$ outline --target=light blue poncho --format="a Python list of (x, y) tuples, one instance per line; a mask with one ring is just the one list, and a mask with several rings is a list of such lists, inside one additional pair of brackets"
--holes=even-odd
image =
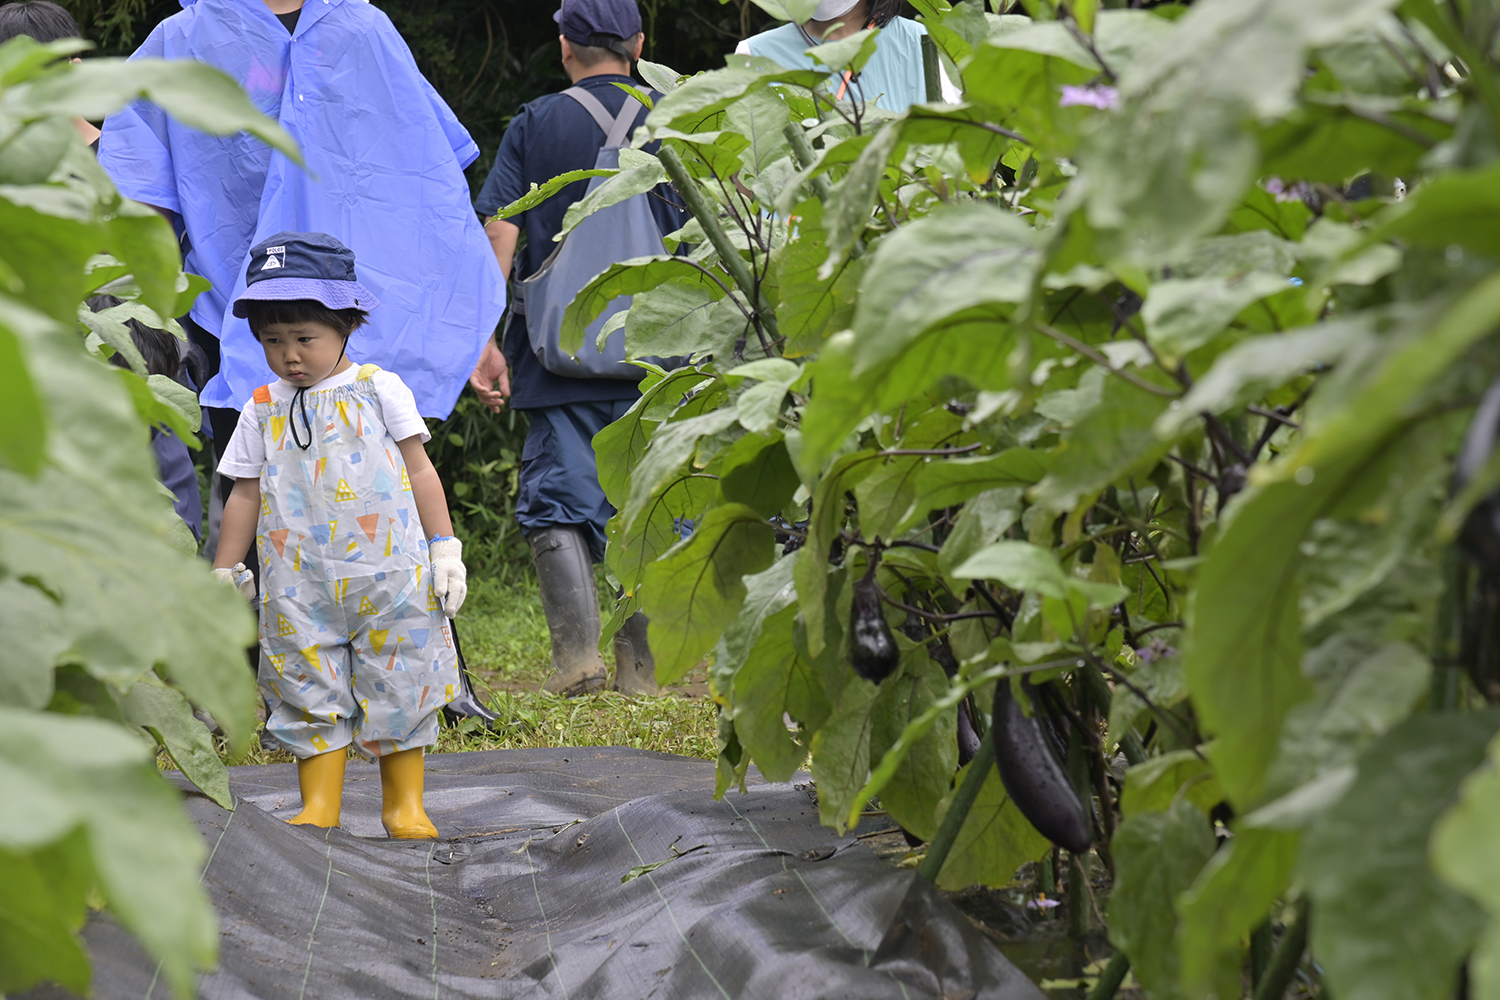
[(243, 290), (248, 247), (279, 231), (327, 232), (355, 250), (358, 276), (382, 302), (350, 340), (350, 356), (397, 373), (411, 389), (423, 416), (444, 417), (450, 410), (504, 308), (505, 290), (494, 255), (473, 208), (463, 170), (479, 149), (438, 94), (418, 71), (410, 51), (385, 14), (362, 0), (306, 0), (293, 36), (260, 0), (181, 0), (185, 9), (160, 23), (132, 58), (196, 59), (214, 65), (244, 85), (254, 103), (299, 141), (308, 165), (305, 171), (247, 134), (215, 138), (179, 124), (153, 105), (136, 103), (105, 122), (99, 160), (125, 196), (176, 212), (184, 232), (185, 267), (213, 282), (193, 307), (191, 317), (221, 340), (222, 368), (201, 394), (204, 405), (240, 409), (257, 387), (275, 380), (244, 320), (233, 317), (229, 306)]

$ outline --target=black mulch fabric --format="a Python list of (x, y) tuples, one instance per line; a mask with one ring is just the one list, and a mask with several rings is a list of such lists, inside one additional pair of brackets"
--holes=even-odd
[[(1042, 995), (945, 897), (912, 872), (879, 861), (852, 833), (841, 838), (818, 824), (815, 791), (807, 784), (757, 784), (713, 802), (713, 762), (620, 748), (564, 748), (434, 755), (427, 760), (427, 807), (442, 836), (437, 842), (395, 842), (382, 838), (379, 773), (373, 765), (350, 762), (344, 804), (344, 830), (325, 831), (282, 823), (300, 807), (293, 764), (231, 768), (231, 786), (241, 805), (231, 814), (196, 794), (187, 802), (212, 851), (203, 880), (221, 919), (220, 966), (200, 979), (203, 998), (395, 1000), (399, 998), (765, 998), (769, 1000), (971, 1000), (1041, 1000)], [(85, 930), (99, 998), (166, 998), (170, 993), (135, 940), (107, 919), (95, 919)], [(55, 988), (29, 993), (36, 1000), (68, 996)]]

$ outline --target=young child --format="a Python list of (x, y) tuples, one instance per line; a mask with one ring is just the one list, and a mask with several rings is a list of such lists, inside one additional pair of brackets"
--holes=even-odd
[(251, 539), (256, 541), (262, 569), (259, 683), (269, 709), (265, 730), (296, 754), (303, 810), (289, 822), (330, 828), (339, 822), (347, 745), (381, 764), (384, 827), (392, 838), (436, 838), (437, 832), (423, 808), (423, 748), (437, 742), (439, 709), (458, 691), (459, 677), (448, 618), (457, 614), (466, 596), (466, 575), (441, 483), (422, 446), (430, 435), (403, 380), (372, 365), (357, 366), (347, 355), (347, 340), (379, 303), (355, 277), (353, 252), (325, 234), (281, 232), (251, 248), (244, 294), (234, 302), (234, 314), (246, 319), (278, 381), (253, 391), (217, 470), (236, 482), (224, 511), (215, 572), (225, 582), (239, 582)]

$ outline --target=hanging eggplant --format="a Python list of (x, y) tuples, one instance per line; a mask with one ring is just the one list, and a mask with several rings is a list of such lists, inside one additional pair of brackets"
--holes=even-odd
[[(1496, 381), (1485, 393), (1468, 429), (1456, 462), (1453, 487), (1454, 494), (1460, 493), (1482, 471), (1495, 449), (1500, 432), (1500, 381)], [(1461, 550), (1483, 568), (1491, 572), (1500, 571), (1500, 492), (1491, 494), (1476, 504), (1463, 524), (1458, 540)]]
[(970, 712), (970, 704), (967, 698), (959, 703), (957, 711), (957, 728), (958, 762), (960, 766), (967, 765), (977, 754), (982, 742), (974, 727)]
[[(996, 688), (992, 721), (995, 755), (1003, 784), (1020, 811), (1037, 830), (1054, 843), (1076, 854), (1089, 850), (1092, 840), (1088, 815), (1061, 765), (1050, 748), (1039, 718), (1027, 715), (1012, 693), (1010, 682), (1002, 677)], [(1040, 698), (1033, 695), (1033, 706), (1041, 706)]]
[(871, 557), (866, 575), (854, 584), (849, 629), (849, 647), (852, 667), (859, 676), (878, 684), (896, 671), (899, 664), (900, 653), (884, 616), (880, 592), (876, 578), (877, 559)]

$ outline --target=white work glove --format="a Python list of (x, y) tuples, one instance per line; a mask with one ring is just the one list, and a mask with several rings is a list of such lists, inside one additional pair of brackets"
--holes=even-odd
[(254, 576), (248, 568), (242, 563), (237, 563), (231, 568), (217, 567), (212, 570), (216, 579), (225, 584), (235, 587), (243, 598), (248, 602), (254, 601), (257, 596), (256, 583)]
[(455, 618), (467, 595), (466, 570), (462, 560), (462, 544), (457, 538), (449, 537), (430, 542), (429, 547), (433, 573), (432, 582), (434, 591), (442, 601), (444, 614), (449, 618)]

